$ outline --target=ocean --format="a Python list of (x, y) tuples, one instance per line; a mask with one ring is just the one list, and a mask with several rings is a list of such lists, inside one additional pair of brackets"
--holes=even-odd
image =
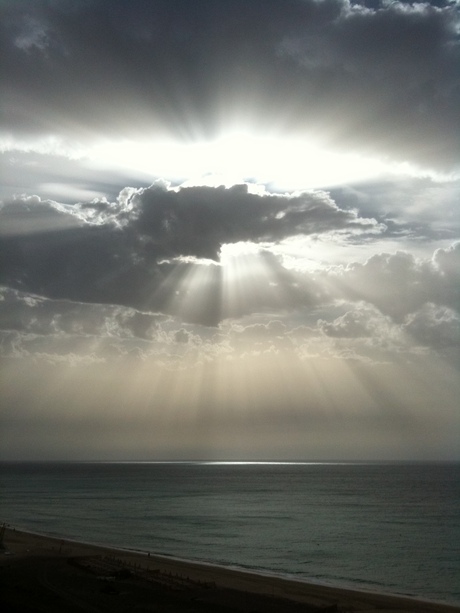
[(407, 595), (460, 605), (460, 463), (421, 464), (277, 463), (191, 463), (0, 463), (0, 521), (37, 532), (184, 558), (326, 584)]

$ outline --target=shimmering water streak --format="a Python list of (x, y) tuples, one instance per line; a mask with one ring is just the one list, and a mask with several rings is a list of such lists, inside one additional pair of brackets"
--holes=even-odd
[(296, 578), (405, 594), (460, 604), (460, 514), (459, 510), (460, 464), (372, 464), (251, 462), (119, 463), (0, 464), (1, 487), (0, 518), (16, 525), (38, 531), (221, 564), (292, 576)]

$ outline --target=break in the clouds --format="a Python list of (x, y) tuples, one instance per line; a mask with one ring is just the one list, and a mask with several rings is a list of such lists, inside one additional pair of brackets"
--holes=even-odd
[(112, 0), (5, 0), (0, 8), (2, 86), (0, 224), (0, 340), (3, 455), (7, 458), (224, 458), (333, 459), (458, 458), (460, 305), (460, 149), (460, 15), (457, 1), (407, 2), (328, 0), (169, 0), (155, 2)]

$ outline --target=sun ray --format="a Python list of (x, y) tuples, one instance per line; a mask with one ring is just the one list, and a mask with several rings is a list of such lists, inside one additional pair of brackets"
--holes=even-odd
[(268, 311), (283, 306), (283, 293), (275, 269), (277, 263), (261, 251), (260, 247), (251, 243), (239, 243), (231, 245), (223, 245), (221, 249), (222, 275), (222, 318), (229, 318), (241, 316), (261, 308)]

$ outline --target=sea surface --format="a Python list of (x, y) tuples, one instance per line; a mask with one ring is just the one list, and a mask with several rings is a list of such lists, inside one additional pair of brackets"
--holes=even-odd
[(0, 463), (0, 521), (37, 532), (163, 554), (327, 584), (413, 596), (460, 605), (460, 463), (448, 464), (214, 463)]

